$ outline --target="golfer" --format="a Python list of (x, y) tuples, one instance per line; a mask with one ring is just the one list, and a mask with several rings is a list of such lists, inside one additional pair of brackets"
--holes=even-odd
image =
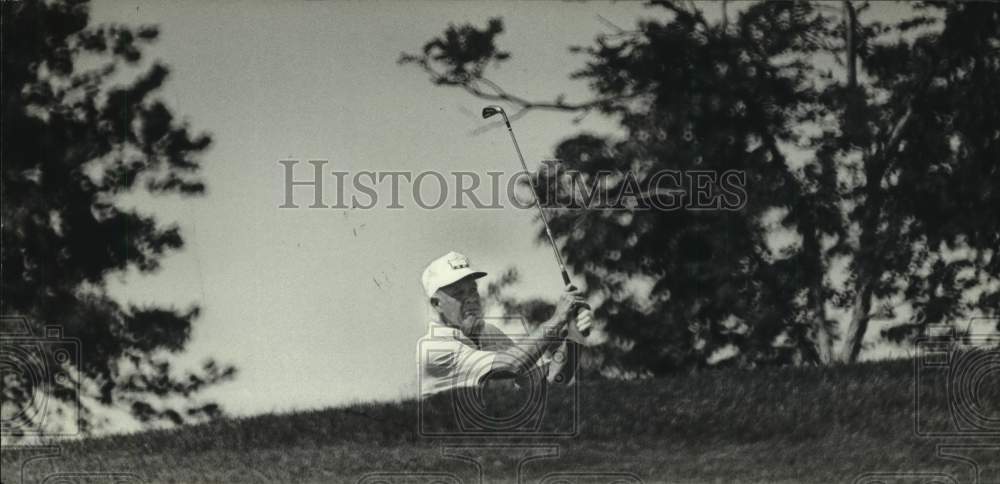
[(483, 320), (481, 299), (476, 281), (487, 273), (471, 269), (468, 257), (456, 252), (450, 252), (428, 264), (422, 275), (422, 284), (430, 305), (431, 318), (427, 332), (418, 345), (418, 363), (422, 398), (447, 390), (478, 387), (488, 380), (503, 379), (524, 381), (528, 376), (552, 383), (571, 384), (577, 351), (570, 351), (569, 346), (578, 344), (566, 338), (572, 322), (576, 321), (574, 338), (580, 341), (579, 333), (587, 331), (592, 325), (592, 317), (587, 304), (576, 290), (568, 291), (561, 296), (552, 318), (533, 329), (527, 337), (513, 340), (505, 336), (502, 330)]

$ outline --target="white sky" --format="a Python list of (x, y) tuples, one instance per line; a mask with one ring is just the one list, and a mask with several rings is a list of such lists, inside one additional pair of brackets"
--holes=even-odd
[[(609, 29), (597, 16), (629, 29), (638, 16), (664, 15), (638, 3), (488, 2), (159, 2), (99, 1), (92, 7), (93, 21), (160, 25), (161, 39), (145, 51), (147, 58), (162, 59), (172, 70), (161, 96), (175, 113), (190, 121), (194, 132), (209, 131), (216, 142), (202, 159), (208, 195), (198, 198), (136, 196), (132, 201), (166, 223), (177, 221), (187, 242), (184, 250), (165, 258), (162, 271), (150, 276), (127, 275), (110, 281), (112, 292), (124, 301), (188, 306), (197, 302), (204, 309), (182, 362), (191, 363), (210, 355), (239, 366), (238, 380), (206, 392), (236, 414), (328, 406), (355, 400), (408, 397), (415, 394), (415, 342), (425, 329), (425, 311), (418, 276), (428, 261), (452, 249), (466, 253), (478, 267), (494, 274), (513, 264), (521, 270), (520, 293), (555, 298), (562, 284), (549, 248), (535, 243), (534, 209), (472, 210), (392, 210), (278, 209), (284, 196), (282, 159), (302, 160), (297, 177), (311, 176), (306, 160), (329, 159), (328, 171), (517, 171), (518, 165), (507, 134), (501, 129), (471, 136), (470, 131), (485, 124), (477, 114), (486, 103), (455, 89), (434, 87), (417, 67), (396, 65), (401, 51), (415, 52), (452, 22), (484, 25), (491, 16), (504, 16), (506, 29), (498, 44), (514, 57), (491, 77), (511, 92), (538, 100), (566, 92), (569, 101), (587, 99), (586, 85), (566, 78), (585, 58), (567, 54), (568, 45), (591, 45), (595, 34)], [(537, 112), (515, 122), (515, 130), (530, 167), (550, 156), (558, 141), (582, 130), (610, 133), (616, 126), (594, 114), (574, 126), (572, 114)], [(295, 201), (307, 205), (312, 194), (302, 189)]]
[[(522, 270), (521, 290), (554, 299), (562, 284), (549, 248), (534, 243), (533, 211), (508, 208), (501, 210), (392, 210), (278, 209), (284, 198), (282, 158), (302, 160), (297, 176), (311, 176), (306, 159), (329, 159), (328, 168), (353, 172), (364, 170), (516, 171), (519, 166), (506, 133), (500, 129), (473, 136), (470, 131), (485, 124), (477, 114), (486, 103), (454, 89), (434, 88), (420, 70), (395, 64), (402, 51), (415, 52), (452, 22), (484, 25), (491, 16), (504, 16), (507, 29), (499, 43), (514, 56), (494, 78), (511, 91), (546, 100), (564, 91), (572, 101), (587, 96), (586, 86), (566, 78), (583, 60), (566, 54), (569, 44), (590, 44), (595, 33), (604, 29), (596, 14), (626, 27), (646, 9), (635, 3), (606, 4), (447, 2), (220, 2), (216, 3), (107, 1), (96, 3), (91, 11), (95, 22), (158, 23), (161, 39), (146, 50), (147, 57), (161, 59), (171, 67), (171, 75), (161, 95), (176, 114), (189, 120), (194, 131), (209, 131), (216, 142), (202, 159), (208, 195), (198, 198), (133, 196), (139, 207), (181, 227), (186, 249), (165, 258), (162, 270), (151, 276), (128, 275), (111, 281), (112, 292), (124, 301), (203, 305), (185, 361), (193, 362), (210, 355), (240, 367), (238, 380), (205, 393), (236, 414), (326, 406), (358, 399), (398, 398), (415, 394), (415, 344), (427, 324), (419, 279), (426, 262), (450, 250), (459, 250), (492, 275), (512, 264)], [(594, 115), (573, 126), (571, 114), (538, 112), (515, 121), (515, 131), (530, 166), (550, 156), (557, 142), (581, 129), (606, 132), (614, 126)], [(297, 191), (296, 202), (304, 206), (312, 199), (308, 190)]]

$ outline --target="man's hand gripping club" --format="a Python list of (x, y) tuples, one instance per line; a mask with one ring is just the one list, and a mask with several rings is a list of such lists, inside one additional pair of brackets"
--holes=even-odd
[(589, 306), (575, 287), (569, 285), (566, 292), (561, 295), (552, 318), (536, 327), (529, 336), (498, 352), (492, 368), (493, 373), (520, 375), (532, 369), (545, 351), (562, 343), (572, 327), (577, 334), (587, 332), (592, 325), (592, 316)]

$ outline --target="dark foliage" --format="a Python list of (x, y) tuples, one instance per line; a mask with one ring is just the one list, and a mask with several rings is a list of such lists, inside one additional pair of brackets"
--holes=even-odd
[[(91, 25), (87, 3), (78, 1), (22, 1), (2, 3), (3, 44), (2, 187), (2, 314), (24, 317), (37, 337), (46, 323), (62, 326), (64, 337), (79, 340), (79, 368), (70, 368), (73, 379), (48, 378), (44, 385), (26, 389), (24, 380), (4, 380), (4, 408), (24, 409), (32, 392), (46, 388), (52, 393), (42, 396), (71, 403), (77, 400), (131, 409), (133, 415), (145, 423), (165, 419), (178, 423), (220, 413), (215, 404), (167, 404), (171, 396), (186, 400), (206, 386), (232, 377), (235, 369), (208, 361), (200, 372), (183, 375), (171, 371), (168, 354), (184, 349), (200, 309), (122, 306), (107, 295), (104, 282), (108, 275), (134, 268), (143, 273), (155, 273), (164, 254), (181, 249), (184, 242), (177, 226), (162, 226), (151, 216), (117, 206), (119, 196), (141, 187), (155, 194), (199, 195), (206, 189), (198, 176), (199, 156), (211, 144), (210, 136), (193, 133), (155, 96), (168, 77), (169, 69), (159, 62), (143, 63), (142, 47), (158, 38), (155, 26)], [(51, 425), (14, 410), (23, 427)], [(85, 406), (79, 423), (86, 428), (94, 421)], [(113, 84), (133, 71), (139, 73), (129, 84)], [(76, 394), (78, 384), (85, 394)]]
[[(771, 2), (729, 5), (736, 15), (711, 23), (694, 4), (658, 0), (652, 7), (668, 14), (638, 22), (634, 29), (598, 34), (594, 45), (570, 49), (586, 57), (585, 65), (571, 77), (588, 81), (594, 98), (579, 103), (531, 101), (503, 90), (487, 77), (485, 66), (502, 64), (509, 56), (479, 43), (497, 41), (499, 19), (492, 19), (486, 30), (458, 26), (426, 44), (422, 55), (403, 54), (399, 62), (421, 67), (435, 84), (458, 86), (484, 100), (504, 102), (521, 109), (515, 117), (537, 108), (604, 113), (619, 122), (620, 135), (582, 133), (559, 142), (553, 153), (564, 173), (575, 171), (575, 180), (540, 169), (536, 186), (544, 188), (576, 183), (598, 188), (598, 198), (632, 194), (663, 170), (744, 172), (745, 198), (737, 210), (643, 210), (641, 195), (636, 209), (552, 210), (552, 230), (562, 242), (565, 258), (599, 302), (594, 313), (605, 322), (612, 342), (600, 348), (603, 365), (638, 374), (660, 374), (720, 363), (745, 367), (833, 361), (835, 340), (842, 336), (841, 359), (856, 360), (871, 320), (900, 322), (900, 309), (914, 317), (883, 332), (891, 341), (908, 342), (934, 324), (955, 324), (974, 314), (995, 315), (1000, 295), (1000, 198), (1000, 125), (997, 89), (1000, 76), (1000, 6), (990, 3), (919, 3), (898, 5), (912, 14), (896, 25), (858, 19), (869, 3)], [(850, 316), (847, 334), (837, 335), (834, 311)], [(671, 188), (691, 192), (684, 177)]]

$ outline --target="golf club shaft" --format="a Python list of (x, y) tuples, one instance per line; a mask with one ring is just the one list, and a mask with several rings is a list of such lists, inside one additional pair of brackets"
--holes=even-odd
[[(571, 286), (571, 281), (563, 260), (550, 229), (547, 218), (541, 206), (539, 197), (533, 183), (529, 181), (529, 185), (534, 196), (535, 204), (539, 212), (547, 236), (560, 269), (564, 285)], [(502, 115), (523, 169), (526, 175), (530, 173), (527, 167), (508, 118), (504, 111), (500, 111)]]
[[(564, 262), (556, 244), (549, 225), (548, 220), (541, 206), (539, 196), (529, 178), (529, 187), (534, 195), (535, 205), (538, 210), (554, 255), (559, 266), (564, 284), (569, 291), (575, 291), (576, 289), (572, 284)], [(530, 173), (527, 167), (513, 131), (511, 124), (504, 110), (498, 106), (489, 106), (484, 108), (482, 114), (484, 119), (494, 115), (498, 113), (502, 115), (525, 175)], [(585, 338), (589, 336), (590, 328), (578, 333)], [(575, 328), (575, 324), (571, 325)]]

